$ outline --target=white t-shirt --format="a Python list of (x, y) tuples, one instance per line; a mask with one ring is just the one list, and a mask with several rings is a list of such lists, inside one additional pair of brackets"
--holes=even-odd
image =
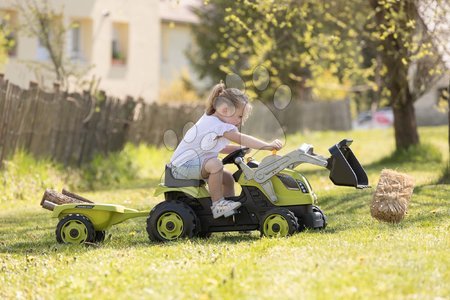
[(238, 128), (234, 125), (222, 121), (214, 115), (208, 115), (204, 114), (197, 122), (195, 125), (188, 130), (172, 156), (171, 160), (171, 164), (178, 167), (188, 161), (195, 159), (199, 159), (200, 167), (206, 159), (217, 157), (220, 151), (226, 147), (231, 142), (222, 135), (226, 132), (238, 131)]

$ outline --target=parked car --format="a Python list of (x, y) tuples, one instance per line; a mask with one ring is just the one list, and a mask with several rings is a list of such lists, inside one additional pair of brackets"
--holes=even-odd
[(387, 128), (393, 125), (394, 118), (392, 108), (388, 107), (379, 109), (373, 113), (370, 111), (361, 112), (353, 122), (353, 128), (356, 129), (379, 128)]

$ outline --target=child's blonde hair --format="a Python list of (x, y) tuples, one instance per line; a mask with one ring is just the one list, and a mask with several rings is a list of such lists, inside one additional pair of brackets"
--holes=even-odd
[(226, 87), (222, 80), (221, 82), (213, 87), (211, 92), (208, 98), (207, 103), (206, 114), (211, 115), (215, 113), (218, 106), (222, 104), (226, 104), (229, 106), (240, 107), (244, 107), (244, 111), (243, 122), (247, 119), (251, 111), (252, 107), (249, 102), (248, 98), (243, 92), (236, 88), (226, 88)]

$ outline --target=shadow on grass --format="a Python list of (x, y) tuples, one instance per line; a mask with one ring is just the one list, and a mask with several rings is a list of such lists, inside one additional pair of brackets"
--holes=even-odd
[[(410, 202), (408, 212), (404, 219), (398, 224), (391, 224), (392, 226), (402, 228), (419, 227), (438, 226), (448, 219), (450, 211), (450, 202), (446, 201), (450, 190), (450, 186), (444, 185), (421, 185), (415, 187), (413, 197)], [(345, 231), (361, 226), (361, 224), (369, 225), (366, 219), (372, 219), (370, 212), (370, 205), (372, 198), (372, 191), (368, 192), (353, 192), (338, 196), (330, 195), (322, 196), (320, 205), (328, 217), (349, 221), (345, 226), (336, 223), (334, 232)], [(326, 227), (325, 232), (331, 232), (330, 227)]]
[[(389, 155), (380, 159), (380, 160), (362, 166), (367, 173), (378, 172), (385, 168), (395, 169), (398, 168), (429, 169), (435, 170), (435, 164), (442, 164), (442, 152), (434, 146), (430, 144), (421, 144), (419, 145), (415, 145), (403, 150), (398, 150), (393, 152)], [(319, 169), (317, 170), (311, 170), (299, 171), (306, 176), (328, 176), (329, 172), (325, 169)]]
[(438, 179), (438, 184), (450, 184), (450, 160), (448, 163), (447, 161), (447, 166), (443, 168), (442, 174), (439, 180)]
[[(0, 241), (0, 253), (5, 254), (20, 254), (38, 256), (43, 256), (54, 253), (65, 253), (70, 250), (85, 252), (100, 249), (117, 249), (115, 250), (135, 248), (134, 249), (153, 247), (176, 247), (182, 243), (205, 244), (236, 244), (252, 242), (260, 239), (259, 232), (255, 231), (243, 233), (236, 232), (230, 233), (214, 233), (211, 238), (201, 238), (183, 239), (171, 242), (155, 242), (149, 240), (145, 228), (145, 224), (142, 224), (142, 228), (138, 230), (138, 235), (134, 236), (130, 236), (123, 228), (113, 233), (107, 230), (107, 237), (104, 242), (96, 244), (78, 245), (69, 245), (56, 243), (55, 234), (56, 223), (52, 224), (45, 222), (45, 226), (41, 225), (44, 221), (41, 216), (34, 217), (40, 223), (32, 225), (33, 222), (24, 224), (19, 228), (14, 227), (19, 218), (15, 217), (5, 218), (1, 223), (3, 228), (0, 232), (6, 240)], [(32, 231), (32, 236), (29, 235)]]

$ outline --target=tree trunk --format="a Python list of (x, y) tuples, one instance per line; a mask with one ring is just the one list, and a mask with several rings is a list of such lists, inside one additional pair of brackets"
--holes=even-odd
[(404, 149), (409, 147), (413, 145), (419, 144), (419, 136), (417, 131), (417, 127), (415, 113), (413, 103), (412, 101), (408, 101), (405, 105), (401, 106), (394, 105), (393, 109), (394, 117), (394, 129), (395, 133), (396, 149)]
[(447, 92), (447, 97), (448, 105), (447, 110), (448, 108), (448, 147), (449, 155), (447, 165), (447, 175), (450, 175), (450, 81), (449, 79), (449, 84)]
[(383, 53), (382, 55), (388, 70), (388, 77), (386, 81), (386, 86), (390, 93), (390, 102), (392, 106), (394, 115), (394, 126), (396, 146), (396, 150), (405, 149), (411, 146), (419, 144), (419, 137), (417, 127), (414, 105), (414, 99), (409, 89), (408, 75), (408, 68), (388, 55), (388, 53)]
[[(388, 28), (393, 24), (389, 23), (392, 19), (396, 21), (396, 29), (395, 34), (390, 34), (385, 37), (378, 39), (382, 49), (379, 53), (381, 60), (387, 71), (384, 79), (385, 85), (390, 93), (390, 105), (392, 106), (394, 114), (394, 125), (396, 145), (397, 150), (404, 149), (419, 144), (419, 139), (414, 108), (413, 104), (415, 100), (409, 89), (408, 71), (410, 64), (410, 51), (404, 41), (412, 42), (413, 30), (407, 26), (409, 20), (413, 20), (416, 15), (416, 7), (413, 1), (399, 1), (392, 3), (392, 7), (388, 9), (381, 0), (370, 0), (370, 4), (375, 11), (375, 19), (377, 24), (380, 28), (384, 27)], [(392, 11), (399, 12), (396, 20)]]
[(306, 87), (304, 83), (302, 82), (300, 83), (299, 83), (296, 89), (296, 99), (298, 99), (304, 102), (313, 100), (312, 99), (312, 87)]

